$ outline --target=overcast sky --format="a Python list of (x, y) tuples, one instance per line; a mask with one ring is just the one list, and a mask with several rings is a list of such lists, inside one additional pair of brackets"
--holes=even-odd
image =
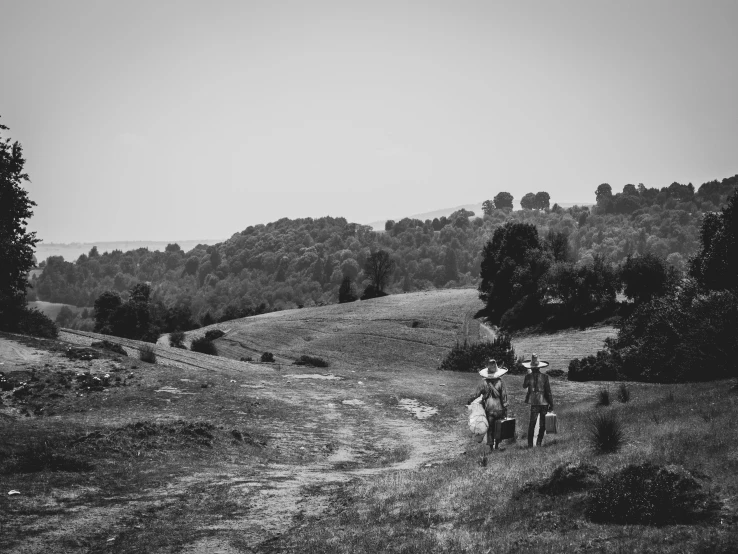
[(553, 202), (593, 202), (596, 186), (607, 181), (618, 191), (627, 183), (664, 187), (674, 181), (699, 183), (738, 174), (738, 42), (736, 1), (577, 1), (506, 2), (298, 1), (65, 1), (0, 0), (0, 119), (25, 148), (31, 198), (38, 203), (30, 227), (48, 242), (225, 238), (251, 224), (285, 218), (339, 216), (362, 223), (484, 200), (503, 190), (514, 194), (516, 206), (526, 192), (548, 191)]

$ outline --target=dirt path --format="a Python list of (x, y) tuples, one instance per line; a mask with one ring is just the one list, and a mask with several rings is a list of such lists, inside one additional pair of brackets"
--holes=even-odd
[(45, 352), (24, 345), (4, 338), (0, 337), (0, 371), (3, 371), (3, 366), (8, 366), (12, 365), (38, 361)]

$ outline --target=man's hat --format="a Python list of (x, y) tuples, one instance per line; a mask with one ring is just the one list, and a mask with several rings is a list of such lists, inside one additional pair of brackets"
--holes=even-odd
[(486, 379), (493, 379), (498, 378), (508, 372), (508, 369), (503, 367), (498, 367), (496, 360), (490, 358), (487, 362), (487, 366), (482, 369), (478, 371), (479, 375)]
[(537, 354), (532, 354), (531, 360), (527, 362), (522, 362), (522, 365), (528, 369), (539, 368), (539, 369), (547, 367), (549, 363), (545, 361), (539, 361)]

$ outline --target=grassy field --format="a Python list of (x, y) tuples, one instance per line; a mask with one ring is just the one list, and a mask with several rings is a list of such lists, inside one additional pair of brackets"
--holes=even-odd
[[(477, 374), (436, 371), (439, 359), (455, 341), (487, 336), (471, 318), (478, 304), (473, 289), (402, 295), (345, 305), (286, 311), (218, 325), (228, 334), (215, 342), (226, 357), (215, 357), (156, 345), (157, 364), (143, 363), (137, 357), (141, 342), (117, 339), (129, 356), (83, 350), (100, 335), (63, 331), (58, 342), (0, 335), (0, 369), (14, 385), (0, 392), (0, 523), (3, 552), (553, 552), (570, 551), (735, 552), (738, 493), (738, 445), (734, 422), (738, 397), (728, 383), (665, 386), (630, 384), (631, 401), (596, 408), (597, 393), (606, 385), (616, 398), (617, 384), (552, 382), (562, 433), (548, 437), (543, 448), (524, 449), (527, 417), (521, 376), (505, 376), (519, 438), (481, 464), (483, 449), (467, 432), (465, 403), (479, 381)], [(558, 465), (576, 461), (591, 463), (606, 473), (643, 460), (690, 469), (721, 505), (712, 520), (697, 525), (658, 526), (593, 524), (584, 514), (587, 494), (579, 492), (557, 497), (521, 492), (525, 484), (547, 478)], [(552, 361), (594, 353), (610, 329), (517, 338), (518, 353), (534, 351)], [(588, 440), (590, 418), (601, 412), (613, 412), (623, 421), (625, 442), (619, 453), (595, 454)], [(328, 360), (328, 368), (297, 367), (291, 363), (305, 353)], [(276, 363), (244, 363), (239, 358), (273, 351)], [(418, 405), (437, 410), (433, 416), (420, 420), (405, 407)]]
[[(33, 301), (28, 303), (29, 308), (35, 308), (43, 313), (53, 321), (55, 321), (59, 313), (64, 306), (68, 307), (75, 313), (81, 312), (86, 308), (82, 308), (70, 305), (59, 303), (55, 303), (43, 301)], [(92, 307), (88, 309), (92, 312)]]

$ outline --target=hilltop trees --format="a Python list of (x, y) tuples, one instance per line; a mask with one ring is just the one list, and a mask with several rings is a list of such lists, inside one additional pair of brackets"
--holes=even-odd
[(496, 209), (513, 209), (513, 196), (508, 192), (499, 192), (494, 198), (494, 205)]
[(550, 205), (550, 194), (542, 191), (535, 194), (533, 193), (526, 193), (521, 200), (520, 204), (523, 209), (542, 209), (540, 210), (548, 209)]
[(373, 287), (377, 294), (383, 293), (385, 287), (388, 283), (391, 277), (396, 265), (395, 261), (391, 259), (390, 254), (384, 250), (378, 250), (370, 255), (367, 260), (365, 265), (364, 270), (370, 280)]

